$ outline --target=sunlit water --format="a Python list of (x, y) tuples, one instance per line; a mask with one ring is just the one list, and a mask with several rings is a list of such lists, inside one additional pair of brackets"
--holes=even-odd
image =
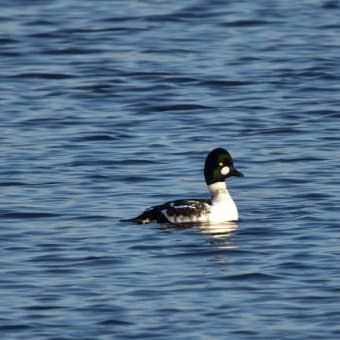
[[(0, 87), (0, 210), (0, 334), (2, 339), (110, 339), (115, 338), (208, 339), (338, 339), (340, 335), (340, 228), (339, 217), (340, 195), (340, 111), (340, 3), (336, 1), (143, 1), (13, 1), (2, 2), (0, 17), (1, 82)], [(145, 208), (172, 199), (209, 197), (201, 171), (206, 154), (214, 147), (225, 147), (233, 155), (237, 168), (245, 174), (245, 178), (231, 178), (227, 184), (239, 208), (241, 220), (236, 224), (184, 227), (122, 223), (121, 219), (135, 216)]]

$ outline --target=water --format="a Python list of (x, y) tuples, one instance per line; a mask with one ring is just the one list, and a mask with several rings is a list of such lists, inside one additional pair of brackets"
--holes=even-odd
[[(197, 339), (338, 339), (340, 335), (339, 197), (340, 117), (339, 19), (340, 5), (339, 1), (185, 1), (29, 1), (2, 1), (0, 20), (1, 85), (0, 194), (0, 334), (3, 339), (108, 339), (116, 338)], [(229, 187), (239, 207), (241, 219), (237, 225), (183, 228), (152, 224), (143, 226), (119, 222), (139, 213), (148, 206), (177, 198), (208, 197), (201, 172), (206, 153), (218, 146), (227, 148), (234, 157), (236, 166), (247, 177), (230, 179)]]

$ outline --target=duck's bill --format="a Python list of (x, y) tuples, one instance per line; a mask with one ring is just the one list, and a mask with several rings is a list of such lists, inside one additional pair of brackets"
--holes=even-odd
[(244, 174), (239, 171), (235, 168), (232, 168), (230, 174), (230, 176), (244, 177)]

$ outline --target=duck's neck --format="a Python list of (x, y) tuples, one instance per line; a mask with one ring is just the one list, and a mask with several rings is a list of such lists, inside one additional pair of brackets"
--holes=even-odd
[(215, 222), (236, 221), (238, 220), (238, 210), (236, 205), (228, 191), (227, 187), (225, 182), (217, 182), (208, 186), (211, 193), (211, 199), (212, 203), (210, 219), (211, 222)]
[(226, 183), (221, 181), (222, 182), (216, 182), (212, 184), (208, 185), (211, 195), (213, 201), (222, 199), (224, 200), (230, 198), (231, 198), (226, 186)]

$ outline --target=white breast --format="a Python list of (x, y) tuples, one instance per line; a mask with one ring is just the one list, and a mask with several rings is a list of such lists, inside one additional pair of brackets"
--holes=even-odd
[(209, 186), (212, 196), (212, 201), (211, 212), (209, 216), (209, 223), (218, 223), (230, 221), (237, 221), (239, 216), (237, 207), (226, 187), (225, 182), (217, 182)]

